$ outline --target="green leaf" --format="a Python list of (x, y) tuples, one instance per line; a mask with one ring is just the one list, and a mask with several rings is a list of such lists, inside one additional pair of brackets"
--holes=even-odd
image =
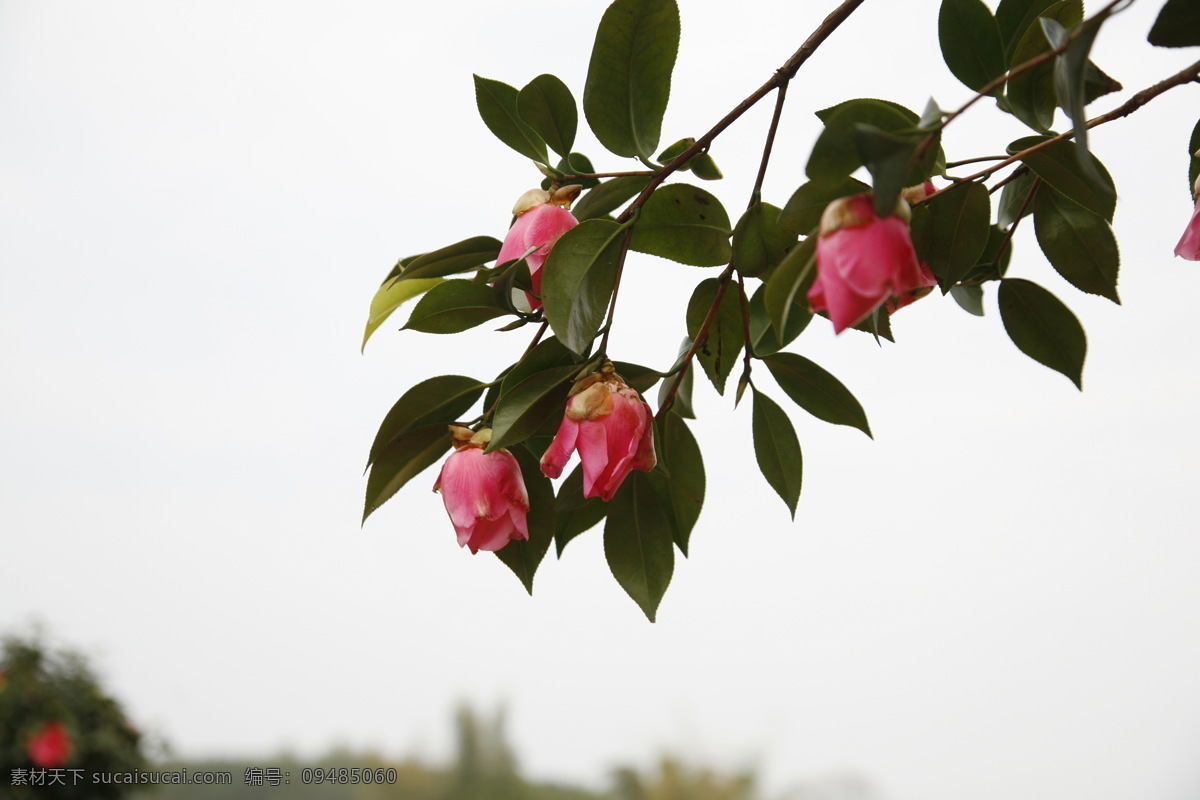
[(404, 329), (443, 334), (460, 332), (507, 313), (504, 309), (496, 307), (493, 302), (491, 286), (466, 280), (448, 280), (434, 287), (421, 299), (413, 310)]
[(513, 87), (501, 82), (474, 75), (476, 101), (479, 113), (488, 129), (505, 144), (528, 158), (543, 164), (549, 163), (544, 142), (531, 126), (522, 119), (518, 109), (518, 91)]
[(752, 296), (749, 302), (751, 339), (755, 355), (760, 357), (780, 351), (798, 337), (811, 321), (812, 315), (804, 304), (795, 304), (786, 316), (785, 326), (782, 337), (772, 324), (766, 304), (766, 287), (764, 283)]
[(1037, 239), (1048, 260), (1063, 277), (1081, 291), (1105, 297), (1120, 304), (1117, 288), (1119, 257), (1116, 239), (1107, 222), (1100, 216), (1054, 192), (1040, 192), (1035, 201), (1034, 220)]
[(855, 178), (845, 177), (830, 183), (811, 181), (803, 184), (795, 191), (782, 210), (780, 217), (780, 224), (787, 229), (800, 235), (809, 235), (817, 230), (821, 216), (826, 206), (833, 200), (869, 191), (871, 187)]
[(734, 230), (732, 240), (733, 258), (741, 275), (756, 277), (778, 264), (791, 246), (795, 244), (798, 236), (785, 230), (779, 225), (780, 209), (770, 204), (755, 202), (743, 215)]
[(535, 78), (517, 93), (517, 109), (520, 117), (532, 131), (561, 156), (566, 158), (570, 155), (577, 129), (578, 115), (575, 99), (567, 86), (555, 75), (543, 74)]
[(1038, 176), (1031, 171), (1026, 171), (1004, 185), (1002, 190), (997, 213), (999, 225), (1006, 228), (1032, 212), (1033, 205), (1031, 200), (1027, 206), (1026, 201), (1031, 191), (1036, 191), (1035, 182)]
[(1006, 71), (1005, 55), (1000, 33), (995, 17), (981, 0), (942, 0), (938, 22), (939, 40), (944, 60), (956, 78), (973, 90), (978, 91)]
[(865, 413), (857, 400), (844, 385), (829, 373), (808, 359), (793, 353), (778, 353), (762, 359), (781, 388), (794, 402), (816, 417), (830, 423), (854, 427), (871, 436), (868, 422)]
[(995, 16), (1004, 51), (1006, 63), (1013, 64), (1015, 51), (1021, 39), (1030, 27), (1036, 27), (1038, 18), (1059, 0), (1001, 0), (997, 8)]
[(363, 521), (409, 481), (437, 461), (451, 446), (451, 438), (445, 424), (439, 423), (420, 427), (410, 430), (393, 439), (375, 455), (368, 478), (363, 517)]
[(1189, 165), (1187, 190), (1189, 201), (1193, 199), (1195, 181), (1200, 177), (1200, 121), (1198, 121), (1192, 132), (1189, 141), (1188, 156), (1189, 154)]
[[(668, 146), (663, 152), (658, 155), (657, 162), (663, 164), (668, 164), (680, 156), (696, 144), (696, 139), (693, 137), (685, 137)], [(678, 171), (687, 171), (691, 169), (690, 159), (678, 167)]]
[(492, 423), (492, 439), (486, 451), (492, 452), (503, 447), (509, 447), (529, 437), (550, 420), (559, 421), (564, 413), (571, 377), (578, 370), (575, 365), (553, 368), (535, 373), (509, 388), (502, 390)]
[(440, 423), (444, 427), (459, 420), (478, 400), (486, 385), (470, 377), (455, 375), (444, 375), (425, 380), (410, 388), (391, 408), (382, 422), (370, 449), (368, 465), (374, 462), (382, 451), (402, 435), (416, 428)]
[(386, 320), (391, 314), (405, 302), (422, 294), (442, 282), (443, 278), (435, 278), (408, 280), (402, 280), (392, 277), (381, 286), (372, 300), (362, 343), (363, 349), (371, 336)]
[[(870, 125), (885, 133), (908, 134), (915, 131), (919, 123), (919, 116), (903, 106), (882, 100), (860, 98), (847, 101), (816, 113), (825, 123), (825, 127), (814, 146), (805, 171), (811, 180), (826, 184), (833, 184), (841, 181), (865, 163), (853, 136), (855, 126), (861, 124)], [(930, 147), (925, 157), (908, 172), (906, 186), (923, 182), (931, 176), (938, 159), (942, 155), (940, 147)]]
[(1148, 36), (1148, 41), (1153, 45), (1163, 47), (1187, 47), (1200, 45), (1200, 6), (1193, 0), (1167, 0), (1160, 12)]
[(992, 226), (989, 231), (989, 235), (987, 244), (977, 263), (976, 267), (969, 272), (964, 281), (976, 283), (998, 279), (1004, 276), (1011, 258), (1013, 246), (1006, 230), (997, 226)]
[(951, 288), (950, 294), (960, 307), (975, 316), (984, 316), (983, 297), (983, 290), (981, 285), (970, 285), (966, 286), (955, 286)]
[(563, 234), (552, 249), (543, 270), (543, 301), (546, 316), (559, 340), (573, 352), (581, 354), (589, 347), (603, 319), (611, 297), (627, 233), (625, 227), (609, 221), (594, 219), (582, 223)]
[[(1006, 101), (1010, 110), (1021, 121), (1040, 132), (1047, 132), (1052, 124), (1057, 103), (1057, 97), (1054, 87), (1054, 63), (1050, 61), (1014, 77), (1007, 84)], [(1030, 24), (1024, 29), (1019, 41), (1010, 56), (1009, 64), (1011, 69), (1046, 52), (1051, 49), (1040, 24)], [(1041, 11), (1041, 16), (1055, 20), (1068, 30), (1078, 24), (1083, 18), (1082, 0), (1062, 0), (1046, 7)], [(1037, 23), (1037, 15), (1030, 22)]]
[(582, 196), (574, 205), (573, 213), (581, 222), (607, 215), (641, 192), (649, 182), (649, 177), (637, 176), (625, 176), (606, 180)]
[(732, 256), (732, 249), (729, 242), (730, 226), (728, 215), (717, 198), (703, 189), (686, 184), (670, 184), (658, 188), (645, 203), (637, 220), (630, 245), (633, 250), (658, 256), (693, 266), (720, 266), (728, 263)]
[(662, 378), (663, 374), (642, 365), (627, 362), (615, 361), (613, 365), (617, 373), (625, 382), (631, 388), (643, 395), (653, 387)]
[(655, 421), (656, 445), (660, 468), (646, 474), (646, 478), (654, 489), (666, 513), (673, 541), (685, 557), (688, 553), (690, 536), (701, 512), (706, 491), (706, 477), (700, 447), (680, 414), (670, 413)]
[[(736, 285), (730, 283), (721, 300), (715, 316), (709, 328), (707, 337), (696, 351), (696, 358), (720, 395), (724, 393), (725, 382), (735, 366), (744, 344), (744, 334), (740, 302)], [(686, 315), (688, 334), (694, 341), (698, 339), (700, 329), (716, 298), (721, 282), (719, 278), (710, 278), (697, 285), (688, 304)]]
[(424, 279), (447, 276), (479, 267), (495, 259), (501, 248), (501, 242), (490, 236), (481, 236), (467, 239), (416, 258), (406, 265), (399, 275), (400, 280)]
[[(695, 415), (692, 409), (692, 394), (694, 382), (694, 370), (686, 369), (681, 380), (671, 408), (671, 412), (687, 419), (694, 419)], [(660, 408), (665, 404), (668, 395), (675, 380), (676, 374), (667, 375), (661, 384), (657, 400)], [(692, 341), (689, 337), (685, 337), (680, 346), (678, 355), (681, 359), (691, 347)]]
[[(1058, 102), (1072, 121), (1075, 138), (1074, 147), (1077, 159), (1089, 180), (1103, 189), (1105, 176), (1099, 174), (1095, 161), (1088, 148), (1088, 129), (1085, 108), (1087, 100), (1089, 69), (1096, 69), (1088, 58), (1094, 40), (1110, 11), (1102, 11), (1079, 26), (1067, 49), (1055, 57), (1054, 84)], [(1052, 19), (1041, 19), (1041, 23), (1047, 39), (1056, 49), (1067, 43), (1067, 33), (1062, 24)]]
[(674, 554), (669, 522), (656, 494), (643, 473), (634, 470), (626, 479), (610, 503), (604, 531), (604, 547), (606, 559), (614, 576), (625, 591), (639, 606), (650, 621), (654, 622), (658, 606), (669, 584), (673, 572)]
[(791, 329), (792, 319), (797, 316), (805, 319), (804, 326), (811, 317), (808, 307), (806, 294), (816, 277), (815, 253), (818, 236), (813, 235), (801, 242), (791, 250), (780, 264), (768, 277), (764, 284), (763, 295), (764, 305), (777, 336)]
[(863, 163), (873, 177), (873, 203), (876, 214), (881, 217), (890, 216), (894, 211), (902, 189), (907, 185), (913, 185), (921, 180), (910, 180), (910, 164), (927, 136), (922, 133), (908, 133), (902, 134), (888, 133), (868, 124), (858, 123), (850, 131)]
[[(1022, 161), (1040, 178), (1064, 196), (1111, 221), (1115, 210), (1116, 202), (1115, 186), (1109, 172), (1099, 161), (1095, 161), (1099, 174), (1099, 182), (1085, 178), (1074, 147), (1070, 142), (1064, 141), (1022, 157)], [(1016, 155), (1052, 137), (1046, 136), (1032, 136), (1014, 140), (1007, 148), (1010, 155)]]
[(584, 89), (583, 104), (586, 117), (597, 139), (610, 151), (619, 156), (651, 158), (658, 145), (662, 121), (669, 97), (671, 77), (678, 50), (680, 32), (679, 13), (674, 0), (615, 0), (604, 13), (596, 34)]
[(1081, 390), (1082, 370), (1086, 354), (1086, 335), (1075, 315), (1052, 294), (1035, 283), (1020, 279), (1006, 279), (1001, 281), (998, 296), (1001, 316), (1006, 332), (1021, 351), (1038, 362), (1068, 377)]
[(560, 487), (554, 503), (555, 513), (555, 529), (554, 536), (559, 558), (568, 543), (577, 536), (587, 531), (605, 518), (609, 506), (599, 497), (584, 498), (582, 491), (582, 466), (576, 466)]
[(988, 241), (990, 226), (990, 198), (986, 187), (982, 183), (968, 182), (959, 185), (934, 197), (927, 205), (931, 214), (931, 233), (924, 256), (930, 269), (938, 280), (944, 292), (964, 278), (976, 264)]
[(767, 396), (755, 390), (753, 400), (752, 423), (753, 440), (756, 457), (760, 470), (767, 481), (789, 508), (793, 520), (801, 491), (802, 475), (802, 453), (794, 428), (785, 412)]
[(556, 509), (553, 485), (541, 471), (538, 459), (522, 445), (510, 450), (518, 461), (529, 499), (529, 511), (526, 518), (529, 534), (529, 540), (512, 540), (494, 554), (511, 569), (525, 587), (528, 593), (532, 596), (534, 576), (547, 551), (556, 531)]
[(719, 180), (723, 178), (723, 174), (710, 153), (704, 152), (696, 155), (689, 162), (691, 170), (696, 177), (702, 180), (709, 181)]

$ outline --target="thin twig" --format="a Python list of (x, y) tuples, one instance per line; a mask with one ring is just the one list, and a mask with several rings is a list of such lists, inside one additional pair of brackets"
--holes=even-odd
[[(520, 357), (513, 366), (514, 369), (523, 362), (538, 344), (549, 326), (549, 320), (544, 320), (538, 329), (530, 343)], [(481, 418), (481, 420), (487, 420), (491, 418), (494, 413), (501, 398), (498, 393), (497, 398)]]
[(719, 283), (714, 300), (691, 345), (682, 360), (682, 366), (675, 375), (673, 382), (656, 415), (656, 419), (661, 419), (673, 404), (682, 382), (690, 367), (694, 356), (705, 339), (716, 317), (719, 307), (735, 269), (733, 264), (729, 264), (719, 277)]
[(769, 126), (767, 136), (762, 155), (759, 168), (754, 185), (749, 206), (753, 206), (760, 198), (761, 192), (774, 142), (786, 97), (788, 83), (786, 82), (779, 86), (771, 122)]
[(600, 355), (607, 355), (607, 347), (609, 335), (612, 327), (618, 292), (631, 238), (634, 228), (629, 225), (621, 251), (614, 280), (614, 286), (607, 317), (607, 322), (604, 329), (599, 350)]

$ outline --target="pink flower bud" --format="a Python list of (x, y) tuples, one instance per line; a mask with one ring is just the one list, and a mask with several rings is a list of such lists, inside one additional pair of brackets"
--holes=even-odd
[(48, 769), (58, 768), (66, 764), (70, 757), (72, 748), (72, 743), (66, 727), (58, 721), (50, 721), (44, 725), (27, 740), (26, 747), (26, 752), (35, 766)]
[[(928, 285), (928, 272), (923, 274), (913, 247), (907, 221), (899, 214), (880, 219), (874, 212), (872, 195), (865, 193), (832, 201), (823, 213), (816, 251), (817, 276), (807, 296), (813, 311), (827, 311), (837, 333), (860, 322), (891, 297), (900, 296)], [(907, 203), (901, 200), (897, 210), (908, 211)]]
[(605, 501), (610, 501), (626, 477), (634, 468), (648, 473), (656, 464), (653, 440), (653, 419), (646, 402), (614, 372), (611, 364), (606, 364), (601, 370), (577, 382), (568, 401), (563, 419), (553, 441), (540, 460), (543, 473), (557, 479), (577, 448), (583, 470), (583, 492), (585, 497), (600, 497)]
[[(1200, 261), (1200, 196), (1198, 196), (1194, 212), (1183, 234), (1174, 251), (1175, 255), (1190, 261)], [(1200, 188), (1200, 177), (1196, 183)]]
[(456, 531), (459, 545), (469, 547), (473, 554), (480, 550), (495, 551), (501, 549), (512, 539), (529, 539), (526, 516), (529, 509), (528, 495), (518, 463), (511, 453), (503, 449), (488, 453), (483, 452), (491, 437), (490, 429), (473, 432), (463, 426), (450, 426), (456, 449), (445, 462), (433, 489), (441, 492), (445, 506)]
[[(530, 272), (534, 294), (541, 295), (541, 269), (554, 243), (564, 233), (577, 225), (578, 221), (562, 204), (569, 204), (578, 193), (577, 187), (565, 187), (555, 194), (541, 190), (531, 190), (522, 195), (514, 208), (517, 219), (510, 228), (496, 260), (497, 265), (525, 256)], [(527, 295), (532, 309), (537, 311), (542, 305), (538, 297)]]

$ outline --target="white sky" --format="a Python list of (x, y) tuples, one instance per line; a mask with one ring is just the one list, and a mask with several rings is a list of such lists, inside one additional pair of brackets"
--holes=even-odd
[[(865, 405), (876, 440), (795, 413), (807, 474), (795, 525), (754, 467), (748, 411), (703, 389), (697, 426), (709, 472), (709, 502), (653, 626), (607, 573), (598, 528), (543, 564), (532, 600), (501, 563), (459, 549), (428, 471), (359, 530), (365, 455), (380, 418), (410, 384), (445, 371), (490, 378), (524, 349), (526, 333), (436, 338), (384, 326), (362, 356), (357, 351), (371, 293), (396, 259), (478, 234), (503, 235), (511, 202), (540, 178), (528, 163), (492, 138), (474, 112), (471, 72), (519, 85), (545, 70), (560, 75), (579, 97), (601, 0), (454, 4), (0, 0), (0, 532), (0, 631), (24, 631), (37, 619), (60, 641), (84, 649), (140, 727), (166, 737), (181, 755), (316, 753), (334, 743), (392, 753), (446, 754), (453, 703), (508, 704), (513, 738), (530, 775), (600, 783), (610, 767), (675, 747), (724, 767), (757, 764), (775, 790), (831, 772), (857, 772), (894, 800), (1195, 798), (1200, 788), (1200, 528), (1194, 520), (1199, 391), (1193, 346), (1199, 267), (1170, 253), (1189, 216), (1185, 144), (1200, 105), (1200, 86), (1177, 88), (1127, 121), (1095, 130), (1092, 144), (1118, 181), (1123, 307), (1078, 293), (1049, 270), (1024, 224), (1010, 274), (1042, 282), (1078, 313), (1090, 337), (1083, 393), (1017, 351), (1004, 334), (989, 290), (987, 318), (970, 318), (948, 298), (929, 297), (895, 317), (896, 347), (853, 333), (835, 338), (819, 319), (794, 346), (839, 376)], [(882, 96), (920, 109), (931, 94), (949, 108), (970, 96), (940, 65), (934, 1), (869, 0), (793, 83), (765, 199), (781, 206), (799, 183), (818, 125), (811, 112), (848, 96)], [(834, 4), (682, 0), (683, 40), (663, 142), (700, 133), (770, 75)], [(691, 285), (714, 272), (633, 256), (611, 347), (614, 356), (665, 367), (673, 358)], [(1191, 63), (1200, 51), (1152, 51), (1143, 40), (1160, 2), (1144, 0), (1101, 34), (1096, 60), (1133, 91)], [(728, 179), (714, 188), (734, 215), (745, 204), (769, 109), (755, 110), (712, 148)], [(951, 159), (998, 152), (1023, 130), (981, 106), (947, 133)], [(579, 146), (604, 169), (628, 168), (583, 135)]]

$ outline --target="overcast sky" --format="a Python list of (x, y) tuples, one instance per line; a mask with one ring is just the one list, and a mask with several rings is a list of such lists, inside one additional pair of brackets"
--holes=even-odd
[[(617, 762), (648, 763), (662, 748), (678, 748), (722, 767), (757, 765), (775, 790), (831, 773), (859, 773), (892, 800), (1191, 799), (1200, 794), (1200, 532), (1195, 516), (1200, 395), (1193, 341), (1200, 266), (1171, 256), (1192, 207), (1186, 192), (1186, 143), (1200, 106), (1200, 86), (1181, 87), (1092, 137), (1117, 183), (1122, 308), (1072, 289), (1041, 260), (1030, 224), (1018, 231), (1011, 274), (1043, 283), (1077, 312), (1089, 335), (1083, 392), (1020, 353), (1004, 335), (990, 286), (983, 320), (934, 295), (896, 315), (894, 347), (817, 321), (793, 346), (840, 377), (865, 405), (876, 439), (795, 413), (806, 465), (796, 523), (753, 466), (749, 410), (696, 385), (710, 498), (653, 626), (608, 574), (598, 528), (543, 564), (532, 599), (498, 560), (459, 549), (428, 471), (360, 528), (365, 454), (381, 417), (412, 383), (447, 371), (489, 379), (524, 349), (526, 333), (432, 337), (386, 326), (358, 353), (370, 296), (396, 259), (476, 235), (503, 236), (512, 202), (541, 176), (489, 134), (475, 113), (471, 72), (520, 86), (543, 71), (560, 75), (579, 97), (602, 0), (427, 3), (0, 0), (0, 532), (0, 632), (22, 632), (39, 620), (58, 642), (83, 649), (141, 729), (166, 737), (180, 756), (314, 754), (335, 743), (399, 754), (446, 755), (453, 704), (508, 705), (512, 736), (529, 775), (599, 783)], [(819, 124), (811, 112), (853, 95), (954, 108), (970, 96), (941, 65), (933, 0), (869, 0), (793, 83), (764, 199), (781, 206), (798, 184)], [(834, 3), (682, 0), (682, 45), (663, 141), (699, 134), (772, 74)], [(690, 286), (715, 272), (632, 255), (610, 352), (662, 368), (673, 360)], [(1200, 51), (1153, 51), (1143, 42), (1160, 0), (1143, 0), (1103, 30), (1095, 60), (1133, 91), (1182, 68)], [(770, 109), (752, 111), (711, 149), (728, 178), (713, 189), (733, 213), (745, 205)], [(947, 132), (950, 159), (996, 153), (1024, 130), (983, 104)], [(582, 134), (579, 147), (604, 169), (630, 168)]]

